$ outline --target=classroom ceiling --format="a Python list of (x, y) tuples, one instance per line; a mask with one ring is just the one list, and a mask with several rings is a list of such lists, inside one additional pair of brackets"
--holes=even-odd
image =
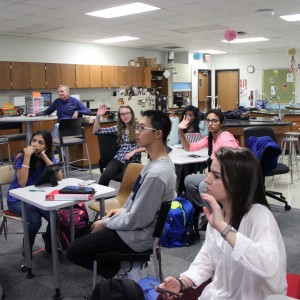
[[(93, 40), (126, 35), (141, 38), (134, 41), (111, 44), (114, 46), (180, 52), (195, 52), (199, 50), (210, 49), (225, 51), (231, 53), (240, 53), (270, 51), (279, 51), (300, 46), (300, 22), (287, 22), (279, 18), (280, 15), (300, 13), (300, 0), (294, 0), (146, 0), (141, 2), (160, 7), (161, 10), (112, 19), (102, 19), (86, 15), (85, 13), (118, 5), (135, 2), (127, 0), (0, 0), (0, 35), (17, 36), (94, 44)], [(270, 41), (242, 44), (230, 44), (222, 43), (225, 29), (231, 29), (246, 33), (242, 37), (265, 37)], [(261, 16), (256, 12), (262, 9), (274, 9), (274, 16)]]

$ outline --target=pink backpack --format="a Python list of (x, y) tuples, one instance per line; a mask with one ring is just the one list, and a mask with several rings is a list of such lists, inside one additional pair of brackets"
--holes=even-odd
[[(58, 231), (58, 235), (63, 249), (66, 249), (70, 241), (70, 224), (69, 209), (67, 206), (66, 208), (62, 208), (58, 210), (58, 214), (60, 219), (60, 226)], [(73, 215), (74, 221), (74, 226), (75, 232), (87, 226), (89, 221), (89, 217), (86, 206), (85, 206), (84, 202), (80, 202), (80, 203), (74, 205), (73, 207), (74, 217)]]

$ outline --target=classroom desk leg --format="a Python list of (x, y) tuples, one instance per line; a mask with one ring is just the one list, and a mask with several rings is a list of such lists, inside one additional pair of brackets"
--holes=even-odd
[(26, 203), (22, 201), (21, 200), (22, 218), (23, 224), (24, 242), (24, 246), (25, 258), (26, 266), (25, 270), (27, 270), (27, 273), (26, 278), (33, 278), (34, 276), (33, 272), (32, 274), (31, 259), (31, 254), (29, 237), (28, 228), (28, 220), (27, 216)]
[(53, 268), (54, 276), (55, 294), (54, 296), (53, 294), (53, 300), (58, 300), (63, 299), (63, 298), (60, 292), (59, 274), (58, 257), (57, 237), (56, 228), (56, 210), (51, 210), (50, 212), (50, 216), (51, 236), (52, 256)]
[(70, 206), (69, 206), (70, 226), (70, 241), (71, 243), (74, 239), (75, 234), (74, 221), (74, 210), (72, 205)]

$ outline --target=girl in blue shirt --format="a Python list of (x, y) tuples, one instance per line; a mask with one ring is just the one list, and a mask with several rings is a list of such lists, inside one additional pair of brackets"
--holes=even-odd
[[(45, 166), (53, 164), (57, 162), (53, 156), (52, 147), (52, 137), (50, 133), (42, 129), (41, 131), (35, 132), (32, 137), (29, 145), (22, 150), (16, 155), (15, 164), (15, 171), (14, 178), (9, 188), (7, 196), (7, 202), (9, 210), (18, 215), (22, 216), (21, 204), (21, 200), (19, 200), (9, 194), (10, 190), (27, 186), (34, 185), (37, 181)], [(42, 216), (49, 222), (50, 218), (50, 213), (35, 206), (27, 204), (28, 226), (30, 245), (32, 249), (34, 243), (36, 234), (37, 234), (42, 224)], [(46, 232), (43, 238), (48, 241), (50, 240), (50, 228), (48, 223)], [(58, 180), (62, 180), (63, 175), (60, 170), (56, 175)]]

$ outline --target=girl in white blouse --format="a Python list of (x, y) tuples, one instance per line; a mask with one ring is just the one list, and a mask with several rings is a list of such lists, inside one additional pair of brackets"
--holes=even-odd
[[(266, 200), (263, 179), (259, 162), (251, 151), (244, 148), (232, 148), (222, 147), (216, 154), (215, 158), (212, 162), (211, 171), (206, 179), (207, 189), (201, 196), (206, 204), (204, 211), (209, 223), (207, 228), (205, 241), (201, 249), (187, 271), (181, 274), (179, 278), (167, 277), (160, 287), (176, 292), (183, 291), (191, 287), (196, 288), (211, 278), (211, 282), (206, 285), (198, 299), (210, 299), (263, 300), (268, 296), (274, 294), (286, 294), (287, 287), (286, 276), (286, 251), (279, 228)], [(174, 297), (167, 294), (163, 299), (174, 299)]]

